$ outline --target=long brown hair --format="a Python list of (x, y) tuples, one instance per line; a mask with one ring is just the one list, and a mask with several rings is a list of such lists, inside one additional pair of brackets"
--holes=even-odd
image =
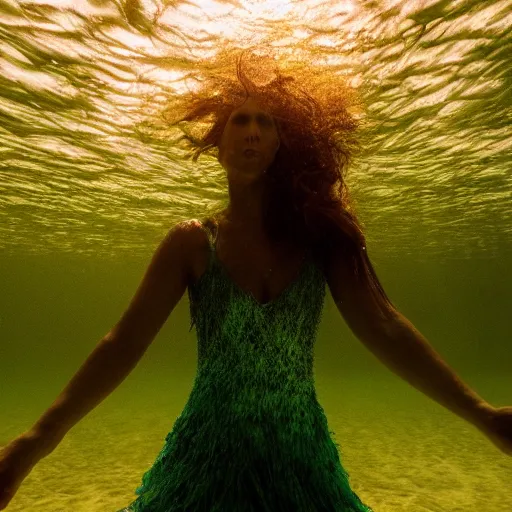
[[(293, 62), (288, 74), (282, 74), (274, 59), (243, 50), (237, 59), (232, 50), (221, 50), (214, 59), (203, 61), (202, 66), (206, 71), (198, 88), (168, 99), (159, 119), (168, 127), (178, 127), (184, 134), (177, 142), (184, 141), (190, 151), (186, 158), (192, 157), (195, 163), (203, 152), (218, 157), (218, 149), (222, 134), (231, 112), (251, 96), (272, 115), (276, 123), (281, 145), (272, 164), (266, 172), (263, 211), (264, 230), (271, 241), (289, 240), (300, 246), (308, 246), (323, 267), (331, 250), (335, 249), (355, 277), (369, 289), (383, 311), (388, 312), (394, 308), (381, 285), (367, 253), (365, 236), (356, 216), (345, 179), (350, 163), (361, 148), (360, 136), (362, 104), (355, 90), (347, 84), (347, 79), (342, 75), (329, 75), (310, 65), (301, 69), (299, 64)], [(248, 62), (243, 62), (248, 52)]]

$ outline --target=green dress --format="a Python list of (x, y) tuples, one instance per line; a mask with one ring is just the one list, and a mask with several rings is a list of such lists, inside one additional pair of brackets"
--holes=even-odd
[(331, 437), (325, 414), (316, 397), (313, 373), (313, 350), (325, 294), (325, 276), (309, 256), (305, 259), (298, 276), (276, 300), (262, 304), (234, 283), (215, 253), (216, 223), (207, 221), (200, 224), (207, 233), (211, 251), (208, 269), (188, 291), (190, 300), (191, 328), (196, 325), (198, 344), (198, 364), (196, 378), (187, 403), (165, 440), (164, 446), (150, 469), (143, 475), (141, 486), (136, 489), (137, 499), (120, 512), (324, 512), (374, 512), (351, 490), (348, 474), (341, 464), (336, 444)]

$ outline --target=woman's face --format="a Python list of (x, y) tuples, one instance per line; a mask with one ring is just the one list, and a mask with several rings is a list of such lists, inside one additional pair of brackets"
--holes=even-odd
[[(228, 179), (255, 181), (261, 178), (266, 170), (272, 163), (280, 144), (279, 137), (275, 123), (271, 115), (260, 108), (253, 98), (249, 97), (244, 104), (232, 112), (225, 127), (219, 148), (219, 161), (228, 173)], [(250, 154), (247, 149), (253, 149), (256, 153)]]

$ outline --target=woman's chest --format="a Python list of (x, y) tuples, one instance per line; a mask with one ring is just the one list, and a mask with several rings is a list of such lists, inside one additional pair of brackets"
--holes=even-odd
[(193, 279), (195, 284), (207, 270), (210, 255), (217, 260), (216, 262), (229, 280), (243, 292), (249, 294), (261, 305), (271, 302), (279, 298), (298, 277), (302, 269), (306, 255), (306, 250), (283, 244), (280, 246), (272, 245), (267, 242), (251, 240), (247, 237), (223, 236), (219, 233), (212, 248), (214, 254), (210, 253), (210, 246), (208, 240), (198, 248), (193, 264)]

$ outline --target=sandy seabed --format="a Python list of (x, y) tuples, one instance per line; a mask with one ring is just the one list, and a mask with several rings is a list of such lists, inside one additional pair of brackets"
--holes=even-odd
[[(323, 388), (318, 390), (318, 397), (327, 414), (330, 430), (335, 432), (334, 439), (339, 445), (342, 463), (349, 473), (352, 487), (364, 502), (378, 512), (483, 512), (512, 511), (512, 494), (509, 489), (512, 478), (512, 458), (503, 454), (476, 429), (436, 404), (420, 399), (401, 385), (379, 386), (382, 396), (368, 393), (359, 385), (350, 390), (345, 386), (342, 400), (335, 398), (337, 386), (324, 383)], [(114, 512), (128, 506), (136, 497), (134, 490), (140, 485), (142, 474), (152, 465), (186, 400), (186, 393), (178, 399), (153, 400), (136, 400), (119, 394), (104, 407), (98, 408), (71, 430), (55, 451), (36, 466), (24, 482), (6, 512)], [(0, 441), (4, 442), (15, 434), (18, 427), (6, 428), (3, 424)], [(405, 397), (396, 396), (396, 391), (401, 389)]]

